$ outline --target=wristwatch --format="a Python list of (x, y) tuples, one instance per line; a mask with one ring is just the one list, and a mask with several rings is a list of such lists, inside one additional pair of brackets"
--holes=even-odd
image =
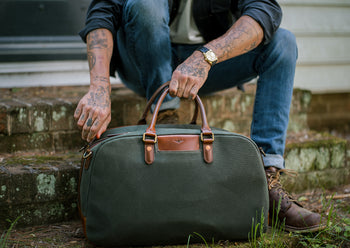
[(212, 66), (216, 64), (217, 60), (217, 58), (215, 54), (212, 50), (207, 48), (203, 46), (202, 46), (196, 50), (198, 50), (198, 51), (202, 52), (205, 60)]

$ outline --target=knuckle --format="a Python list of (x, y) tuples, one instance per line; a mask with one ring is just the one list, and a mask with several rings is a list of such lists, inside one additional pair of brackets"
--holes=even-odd
[(91, 126), (90, 133), (90, 134), (94, 134), (97, 133), (98, 129), (99, 131), (99, 127), (97, 127), (93, 126), (92, 128)]
[(77, 126), (81, 128), (83, 127), (84, 123), (85, 122), (81, 119), (80, 118), (77, 122)]
[(90, 129), (90, 127), (88, 127), (85, 125), (84, 125), (82, 130), (84, 130), (82, 131), (88, 133)]

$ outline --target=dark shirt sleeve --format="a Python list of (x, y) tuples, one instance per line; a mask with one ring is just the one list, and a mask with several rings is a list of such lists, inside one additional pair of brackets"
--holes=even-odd
[(83, 41), (86, 42), (86, 37), (90, 31), (100, 28), (106, 28), (112, 33), (114, 38), (119, 27), (121, 22), (122, 8), (124, 0), (93, 0), (90, 4), (87, 12), (85, 26), (79, 33)]
[(262, 0), (258, 1), (254, 0), (239, 0), (238, 7), (240, 11), (242, 16), (246, 15), (251, 17), (259, 23), (262, 28), (264, 32), (264, 42), (265, 44), (269, 43), (272, 37), (276, 31), (278, 29), (282, 19), (282, 11), (277, 1), (273, 0)]

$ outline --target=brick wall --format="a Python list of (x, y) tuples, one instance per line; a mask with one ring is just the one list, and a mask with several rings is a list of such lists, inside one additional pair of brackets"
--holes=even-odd
[(308, 112), (308, 124), (311, 129), (319, 131), (325, 131), (334, 132), (345, 134), (350, 134), (350, 93), (336, 93), (332, 94), (313, 94), (312, 97)]

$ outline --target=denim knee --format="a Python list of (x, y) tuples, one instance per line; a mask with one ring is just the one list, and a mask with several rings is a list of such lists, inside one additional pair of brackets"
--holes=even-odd
[(288, 30), (280, 28), (279, 28), (275, 34), (270, 44), (273, 49), (273, 51), (281, 57), (282, 61), (290, 62), (294, 64), (296, 61), (298, 57), (298, 50), (297, 45), (296, 38), (294, 34)]
[(145, 31), (153, 27), (157, 27), (158, 24), (168, 24), (169, 18), (168, 1), (150, 0), (128, 0), (124, 7), (124, 22), (136, 22), (144, 27)]

